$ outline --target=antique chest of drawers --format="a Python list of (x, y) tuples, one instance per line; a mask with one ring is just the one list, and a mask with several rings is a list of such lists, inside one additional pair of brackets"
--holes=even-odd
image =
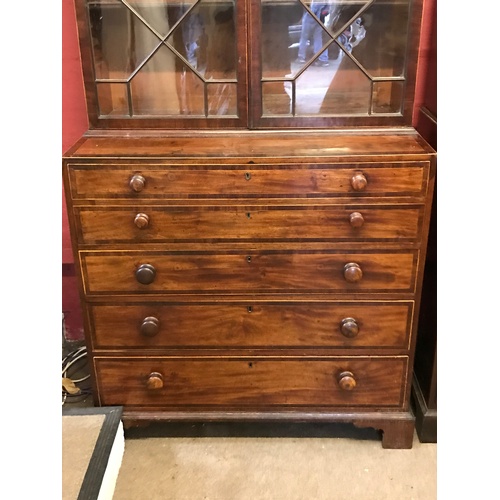
[(369, 133), (332, 131), (248, 132), (200, 132), (196, 137), (174, 132), (129, 137), (124, 133), (103, 135), (89, 132), (63, 157), (63, 172), (74, 251), (80, 281), (88, 348), (96, 405), (124, 405), (124, 424), (131, 426), (154, 420), (176, 421), (243, 420), (247, 421), (348, 422), (383, 430), (383, 447), (398, 448), (412, 447), (414, 420), (409, 403), (418, 312), (435, 171), (435, 154), (414, 131)]

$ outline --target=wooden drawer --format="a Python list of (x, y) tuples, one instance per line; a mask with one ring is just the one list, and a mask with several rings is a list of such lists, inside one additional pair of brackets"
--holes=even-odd
[[(364, 253), (348, 253), (301, 251), (289, 252), (244, 252), (238, 251), (224, 253), (156, 252), (80, 252), (86, 294), (121, 293), (159, 294), (182, 293), (250, 293), (359, 292), (381, 291), (414, 292), (415, 274), (418, 251)], [(358, 268), (363, 275), (358, 282), (347, 282), (346, 276), (360, 275)], [(137, 280), (153, 279), (148, 285)]]
[(396, 206), (270, 206), (176, 206), (160, 207), (148, 206), (126, 207), (79, 207), (74, 209), (79, 229), (78, 234), (80, 244), (147, 243), (180, 242), (200, 240), (256, 241), (303, 240), (327, 241), (332, 240), (413, 241), (418, 239), (422, 208), (414, 205)]
[[(221, 165), (131, 164), (69, 164), (69, 175), (72, 199), (157, 198), (179, 198), (256, 197), (263, 198), (287, 196), (343, 196), (348, 195), (371, 196), (422, 196), (426, 193), (430, 166), (428, 162), (387, 163), (280, 165)], [(367, 184), (361, 191), (353, 188), (353, 177), (363, 175)], [(136, 188), (143, 184), (142, 190), (136, 191), (129, 186), (134, 176), (140, 181), (135, 183)]]
[(89, 309), (91, 321), (91, 334), (94, 349), (163, 348), (285, 347), (382, 348), (408, 349), (413, 309), (413, 301), (389, 302), (302, 302), (284, 303), (254, 302), (250, 301), (243, 303), (148, 303), (121, 305), (91, 305)]
[[(400, 407), (403, 403), (408, 359), (404, 357), (270, 358), (247, 357), (239, 358), (194, 357), (190, 358), (163, 357), (151, 358), (108, 358), (96, 356), (94, 360), (102, 405), (153, 406), (165, 408), (187, 406), (192, 409), (199, 407), (233, 406), (242, 408), (274, 406), (355, 407)], [(338, 376), (346, 371), (351, 372), (357, 385), (351, 390), (341, 389)]]

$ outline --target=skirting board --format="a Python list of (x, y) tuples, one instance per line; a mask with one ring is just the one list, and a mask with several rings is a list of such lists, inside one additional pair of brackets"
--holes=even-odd
[(416, 421), (415, 426), (420, 443), (437, 443), (437, 410), (428, 408), (428, 407), (421, 389), (416, 376), (414, 376), (412, 386), (412, 399)]

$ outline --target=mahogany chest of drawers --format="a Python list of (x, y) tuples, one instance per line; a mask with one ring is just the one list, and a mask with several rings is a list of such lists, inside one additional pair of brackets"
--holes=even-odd
[(63, 173), (75, 259), (79, 273), (86, 334), (96, 405), (124, 405), (123, 421), (129, 426), (153, 420), (211, 420), (347, 422), (383, 430), (383, 447), (406, 448), (412, 445), (414, 420), (409, 404), (416, 330), (435, 171), (435, 153), (415, 132), (342, 132), (338, 131), (248, 132), (202, 132), (194, 136), (174, 132), (135, 136), (88, 133), (63, 157)]

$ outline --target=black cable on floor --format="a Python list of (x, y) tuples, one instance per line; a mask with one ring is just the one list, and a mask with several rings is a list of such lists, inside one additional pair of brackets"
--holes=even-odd
[(85, 346), (82, 346), (67, 354), (62, 361), (62, 402), (63, 406), (67, 402), (74, 402), (91, 394), (91, 387), (81, 387), (78, 385), (90, 378), (90, 374), (87, 374), (79, 378), (73, 378), (76, 374), (80, 370), (84, 367), (87, 360), (87, 350)]

